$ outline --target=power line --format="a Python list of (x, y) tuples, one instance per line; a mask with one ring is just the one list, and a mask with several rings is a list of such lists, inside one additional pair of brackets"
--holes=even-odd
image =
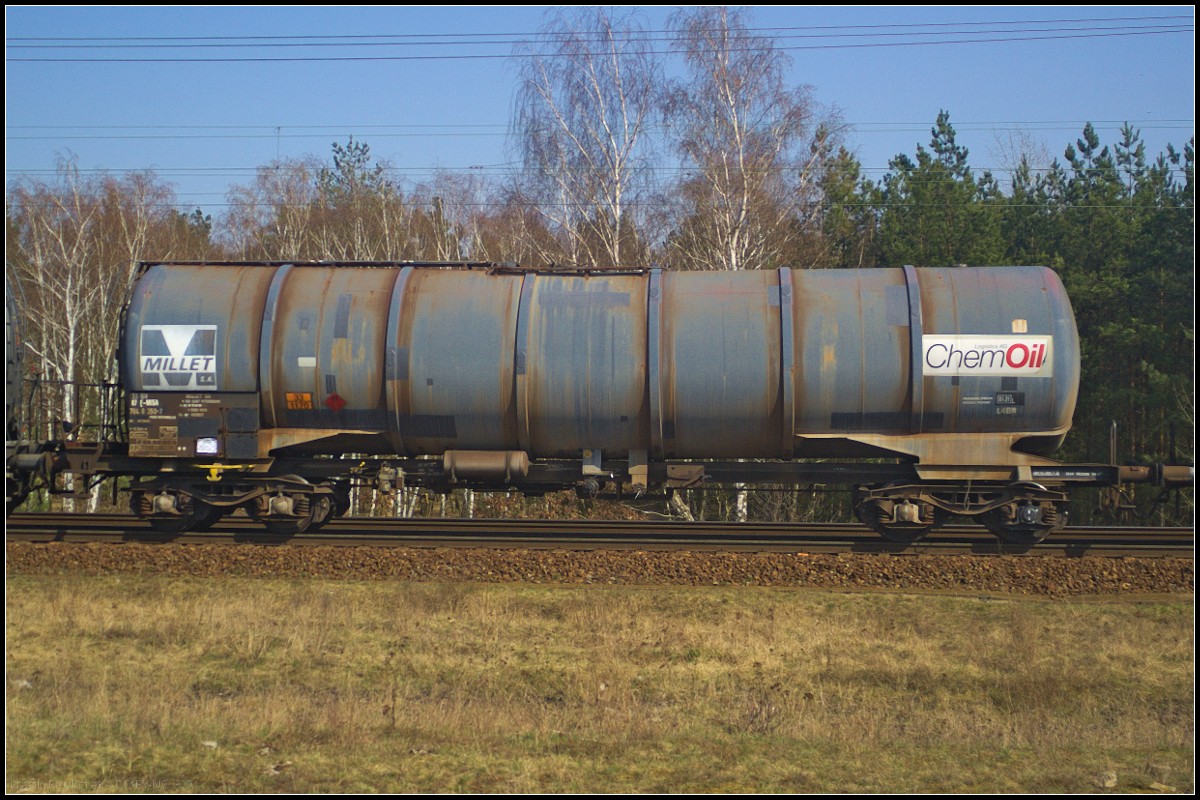
[[(885, 209), (892, 208), (923, 208), (984, 209), (999, 211), (1014, 209), (1035, 209), (1052, 212), (1080, 209), (1109, 209), (1145, 212), (1179, 212), (1194, 213), (1194, 208), (1183, 205), (1139, 205), (1128, 199), (1113, 203), (1073, 203), (1059, 199), (1049, 200), (1044, 203), (1012, 203), (1009, 198), (1000, 197), (990, 201), (981, 200), (961, 203), (918, 203), (903, 201), (881, 202), (848, 202), (828, 203), (827, 208)], [(476, 202), (451, 202), (443, 204), (448, 208), (501, 209), (523, 207), (533, 210), (548, 209), (595, 208), (595, 204), (537, 203), (511, 203), (501, 200), (485, 200)], [(338, 207), (324, 204), (318, 199), (302, 202), (281, 202), (268, 200), (261, 202), (230, 202), (205, 204), (204, 209), (223, 208), (256, 207), (266, 210), (326, 208), (333, 209)], [(642, 208), (661, 209), (665, 208), (695, 209), (696, 203), (686, 200), (655, 200), (624, 202), (623, 207), (630, 209)], [(173, 209), (183, 208), (192, 209), (199, 207), (194, 203), (163, 202), (154, 204)], [(61, 205), (50, 202), (30, 202), (25, 205), (42, 208), (61, 208)], [(416, 207), (414, 203), (403, 201), (399, 204), (408, 210)], [(822, 206), (822, 201), (814, 201), (813, 207)], [(418, 198), (423, 202), (429, 198)]]
[[(403, 47), (505, 45), (523, 45), (536, 43), (523, 38), (448, 39), (435, 42), (406, 40), (405, 35), (391, 36), (382, 35), (368, 38), (386, 38), (390, 41), (271, 41), (276, 37), (265, 37), (251, 41), (200, 42), (187, 39), (170, 43), (96, 44), (89, 43), (43, 44), (9, 44), (12, 49), (185, 49), (257, 48), (332, 47)], [(784, 40), (803, 39), (909, 37), (921, 35), (949, 36), (954, 35), (974, 35), (980, 33), (1000, 33), (1004, 34), (1027, 33), (1116, 31), (1142, 31), (1153, 32), (1159, 29), (1175, 29), (1180, 27), (1179, 22), (1160, 25), (1121, 25), (1074, 27), (1048, 27), (1029, 28), (1011, 27), (1014, 23), (975, 23), (975, 25), (992, 25), (1006, 29), (993, 31), (901, 32), (870, 32), (783, 34), (773, 38)], [(629, 32), (628, 39), (640, 43), (671, 43), (676, 37), (645, 35), (640, 32)], [(551, 40), (564, 38), (601, 41), (605, 40), (588, 32), (563, 34), (551, 33), (544, 36)], [(1159, 30), (1159, 32), (1176, 32), (1173, 30)], [(328, 37), (335, 40), (345, 37)]]
[[(423, 172), (434, 177), (446, 175), (452, 178), (478, 177), (486, 180), (512, 178), (522, 173), (518, 164), (495, 164), (483, 169), (459, 170), (420, 168), (406, 170), (389, 169), (388, 181), (396, 189), (418, 199), (440, 191), (436, 184), (412, 183), (406, 177), (411, 171)], [(662, 200), (660, 196), (676, 191), (681, 185), (704, 180), (696, 168), (681, 166), (646, 169), (636, 184), (641, 198), (630, 201), (630, 205), (674, 205), (688, 201)], [(186, 177), (247, 179), (271, 176), (280, 170), (269, 167), (254, 168), (225, 168), (197, 176), (194, 171), (136, 170), (117, 174), (101, 169), (76, 171), (90, 178), (114, 178), (119, 181), (130, 175), (148, 175), (152, 178)], [(911, 173), (904, 175), (890, 168), (860, 168), (855, 183), (868, 180), (871, 174), (902, 179), (904, 186), (933, 188), (965, 185), (965, 178), (953, 175), (928, 176)], [(1057, 172), (1069, 183), (1083, 177), (1101, 179), (1109, 176), (1117, 178), (1114, 186), (1123, 186), (1130, 174), (1127, 169), (1117, 165), (1076, 169), (1070, 166), (1028, 168), (1030, 174), (1047, 176)], [(972, 183), (976, 190), (983, 191), (994, 181), (1016, 171), (1012, 168), (978, 167), (970, 169)], [(257, 190), (252, 185), (234, 185), (224, 191), (184, 192), (190, 198), (220, 197), (228, 198), (232, 192), (241, 190), (262, 192), (266, 203), (272, 205), (270, 184)], [(1170, 181), (1186, 181), (1187, 168), (1167, 162), (1160, 173)], [(304, 205), (321, 195), (314, 182), (317, 172), (294, 176), (305, 179), (301, 191), (309, 196)], [(61, 174), (53, 170), (9, 171), (9, 178), (36, 180), (39, 176), (56, 177)], [(791, 173), (793, 169), (777, 168), (768, 170), (748, 170), (743, 173), (751, 181), (758, 177)], [(495, 189), (497, 184), (477, 183), (466, 191), (486, 193)], [(1157, 166), (1148, 163), (1138, 173), (1144, 178)], [(818, 168), (813, 174), (813, 187), (824, 172)], [(879, 189), (886, 189), (888, 185), (881, 180), (873, 184)], [(41, 186), (52, 192), (56, 189), (42, 182)], [(660, 198), (647, 200), (645, 195), (656, 195)], [(410, 183), (412, 189), (403, 189), (404, 183)], [(491, 200), (484, 205), (498, 205)]]
[[(349, 125), (340, 123), (319, 125), (271, 124), (247, 125), (206, 125), (202, 124), (166, 125), (133, 124), (129, 125), (87, 124), (65, 125), (5, 125), (6, 130), (37, 129), (87, 129), (140, 130), (178, 129), (183, 130), (206, 129), (218, 129), (274, 131), (282, 128), (292, 130), (326, 130), (338, 133), (347, 130), (450, 128), (496, 128), (507, 129), (507, 124), (497, 123), (456, 123), (446, 123)], [(1066, 120), (981, 120), (952, 122), (953, 127), (980, 125), (1021, 126), (1042, 125), (1125, 124), (1129, 119), (1070, 119)], [(852, 127), (887, 125), (930, 127), (932, 123), (927, 121), (900, 121), (878, 122), (849, 121), (842, 124)], [(1138, 123), (1195, 123), (1190, 119), (1156, 118), (1142, 121)], [(656, 125), (648, 127), (664, 128), (672, 126)]]
[[(370, 40), (385, 39), (408, 40), (457, 39), (476, 39), (480, 37), (553, 37), (559, 34), (534, 31), (513, 33), (487, 32), (482, 33), (416, 34), (383, 34), (243, 36), (122, 37), (6, 37), (6, 43), (16, 42), (214, 42), (320, 40)], [(779, 26), (747, 27), (745, 31), (753, 34), (777, 31), (875, 30), (926, 28), (965, 27), (1124, 22), (1146, 22), (1164, 20), (1195, 20), (1191, 15), (1152, 15), (1143, 16), (966, 22), (898, 23), (863, 25), (801, 26)], [(671, 29), (648, 29), (637, 33), (644, 34), (674, 34)]]
[[(106, 176), (150, 173), (157, 177), (202, 178), (249, 178), (287, 168), (263, 165), (255, 167), (170, 168), (107, 169), (103, 168), (73, 170), (79, 175)], [(464, 167), (440, 167), (383, 165), (392, 176), (400, 176), (416, 173), (471, 177), (509, 176), (521, 171), (520, 164), (509, 163)], [(657, 166), (639, 170), (630, 170), (631, 173), (651, 173), (663, 176), (699, 176), (699, 170), (686, 166)], [(987, 174), (1003, 176), (1018, 169), (1012, 165), (968, 166), (973, 178), (982, 181)], [(51, 176), (60, 174), (56, 169), (10, 169), (4, 171), (9, 178)], [(747, 176), (788, 174), (794, 172), (793, 166), (768, 169), (744, 169), (740, 173)], [(1026, 167), (1030, 174), (1046, 174), (1058, 171), (1071, 175), (1076, 172), (1071, 166), (1061, 164), (1057, 167)], [(858, 165), (859, 176), (898, 174), (892, 167), (867, 167)], [(916, 178), (910, 175), (906, 180), (911, 184), (957, 183), (957, 178)], [(1079, 171), (1086, 173), (1101, 174), (1108, 171), (1125, 172), (1120, 166), (1114, 164), (1111, 168), (1089, 167)], [(1187, 169), (1167, 162), (1166, 169), (1172, 174), (1184, 175)], [(1148, 161), (1144, 168), (1149, 170), (1155, 165)]]
[[(220, 177), (243, 178), (293, 169), (298, 166), (307, 167), (310, 162), (286, 160), (282, 162), (254, 166), (101, 168), (71, 168), (74, 174), (99, 176), (151, 173), (156, 176), (171, 176), (193, 178), (209, 178)], [(384, 160), (376, 165), (383, 167), (386, 173), (393, 176), (420, 173), (469, 177), (487, 177), (495, 175), (510, 175), (523, 170), (519, 162), (506, 162), (453, 167), (391, 164)], [(677, 163), (626, 169), (625, 174), (656, 174), (666, 176), (698, 176), (703, 172), (695, 167)], [(967, 165), (968, 171), (982, 180), (985, 174), (1004, 174), (1018, 169), (1012, 165)], [(6, 168), (5, 175), (31, 177), (60, 175), (58, 168)], [(738, 173), (747, 176), (788, 174), (795, 171), (795, 164), (763, 169), (743, 168)], [(1054, 166), (1028, 166), (1024, 169), (1031, 173), (1075, 172), (1070, 164)], [(857, 170), (860, 175), (897, 173), (893, 167), (870, 167), (858, 163)], [(1111, 167), (1087, 167), (1080, 171), (1098, 174), (1108, 170), (1123, 171), (1122, 167), (1114, 163)], [(1166, 168), (1173, 173), (1185, 174), (1185, 167), (1166, 162)], [(328, 162), (316, 160), (311, 165), (319, 169), (330, 169)], [(927, 179), (931, 182), (955, 182), (955, 177)], [(830, 167), (836, 160), (831, 158), (818, 166)], [(1144, 169), (1154, 168), (1154, 161), (1144, 161)], [(607, 170), (594, 170), (598, 174), (608, 174)]]
[[(503, 137), (508, 135), (508, 124), (468, 124), (447, 123), (443, 125), (301, 126), (204, 126), (94, 125), (34, 126), (6, 126), (6, 141), (129, 140), (217, 139), (320, 139), (345, 135), (369, 136), (374, 139), (432, 137)], [(1083, 120), (1004, 122), (957, 122), (953, 124), (956, 132), (1041, 131), (1077, 130), (1089, 123), (1101, 129), (1128, 124), (1140, 130), (1192, 130), (1195, 121), (1182, 119), (1157, 120)], [(906, 122), (870, 123), (847, 122), (840, 125), (839, 129), (860, 134), (924, 132), (931, 128), (931, 123)], [(150, 133), (128, 134), (119, 133), (10, 135), (9, 130), (121, 131), (130, 130), (245, 131), (226, 133)], [(649, 125), (644, 128), (649, 133), (671, 130), (668, 125)], [(322, 132), (300, 133), (282, 132), (296, 129)]]
[[(8, 63), (289, 63), (392, 61), (493, 60), (517, 57), (534, 57), (538, 54), (507, 54), (484, 54), (375, 56), (245, 57), (153, 58), (13, 58), (5, 57)], [(931, 45), (999, 43), (1155, 35), (1194, 32), (1194, 26), (1179, 26), (1166, 30), (1141, 30), (1107, 33), (1060, 34), (1056, 35), (899, 42), (778, 46), (773, 49), (784, 52), (816, 50), (924, 46)], [(728, 52), (757, 52), (760, 47), (729, 48)], [(652, 55), (655, 51), (625, 51), (625, 55)]]

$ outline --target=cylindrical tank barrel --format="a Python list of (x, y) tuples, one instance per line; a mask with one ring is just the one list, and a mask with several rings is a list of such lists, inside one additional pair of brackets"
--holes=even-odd
[(126, 388), (138, 392), (258, 392), (262, 428), (374, 432), (390, 452), (409, 455), (471, 450), (525, 452), (536, 458), (579, 458), (585, 449), (615, 459), (642, 450), (651, 458), (788, 458), (832, 453), (805, 450), (797, 442), (849, 439), (866, 432), (893, 435), (1027, 433), (1033, 449), (1051, 449), (1071, 422), (1079, 381), (1079, 342), (1071, 307), (1056, 273), (1041, 267), (710, 272), (639, 271), (587, 274), (386, 266), (158, 264), (143, 273), (127, 312), (121, 371)]

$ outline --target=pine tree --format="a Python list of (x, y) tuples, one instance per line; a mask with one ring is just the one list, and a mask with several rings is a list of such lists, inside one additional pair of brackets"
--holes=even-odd
[(977, 182), (967, 162), (969, 150), (956, 144), (948, 112), (942, 110), (932, 131), (930, 151), (918, 145), (915, 164), (907, 155), (900, 154), (888, 164), (893, 172), (884, 178), (881, 254), (881, 265), (946, 266), (956, 264), (984, 265), (999, 263), (1004, 253), (998, 218), (999, 189), (991, 175), (985, 172)]

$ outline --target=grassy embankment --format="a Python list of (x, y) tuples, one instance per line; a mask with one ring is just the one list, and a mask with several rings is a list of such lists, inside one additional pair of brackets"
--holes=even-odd
[(552, 588), (232, 579), (13, 577), (7, 581), (7, 790), (12, 791), (550, 791), (892, 792), (1097, 791), (1108, 781), (1114, 791), (1194, 789), (1194, 615), (1193, 600), (1073, 602), (734, 588)]

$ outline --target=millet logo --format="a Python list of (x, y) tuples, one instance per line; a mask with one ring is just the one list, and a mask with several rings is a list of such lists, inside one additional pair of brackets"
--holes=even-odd
[(141, 351), (139, 360), (143, 389), (162, 391), (217, 391), (216, 339), (217, 325), (146, 325), (141, 328)]

